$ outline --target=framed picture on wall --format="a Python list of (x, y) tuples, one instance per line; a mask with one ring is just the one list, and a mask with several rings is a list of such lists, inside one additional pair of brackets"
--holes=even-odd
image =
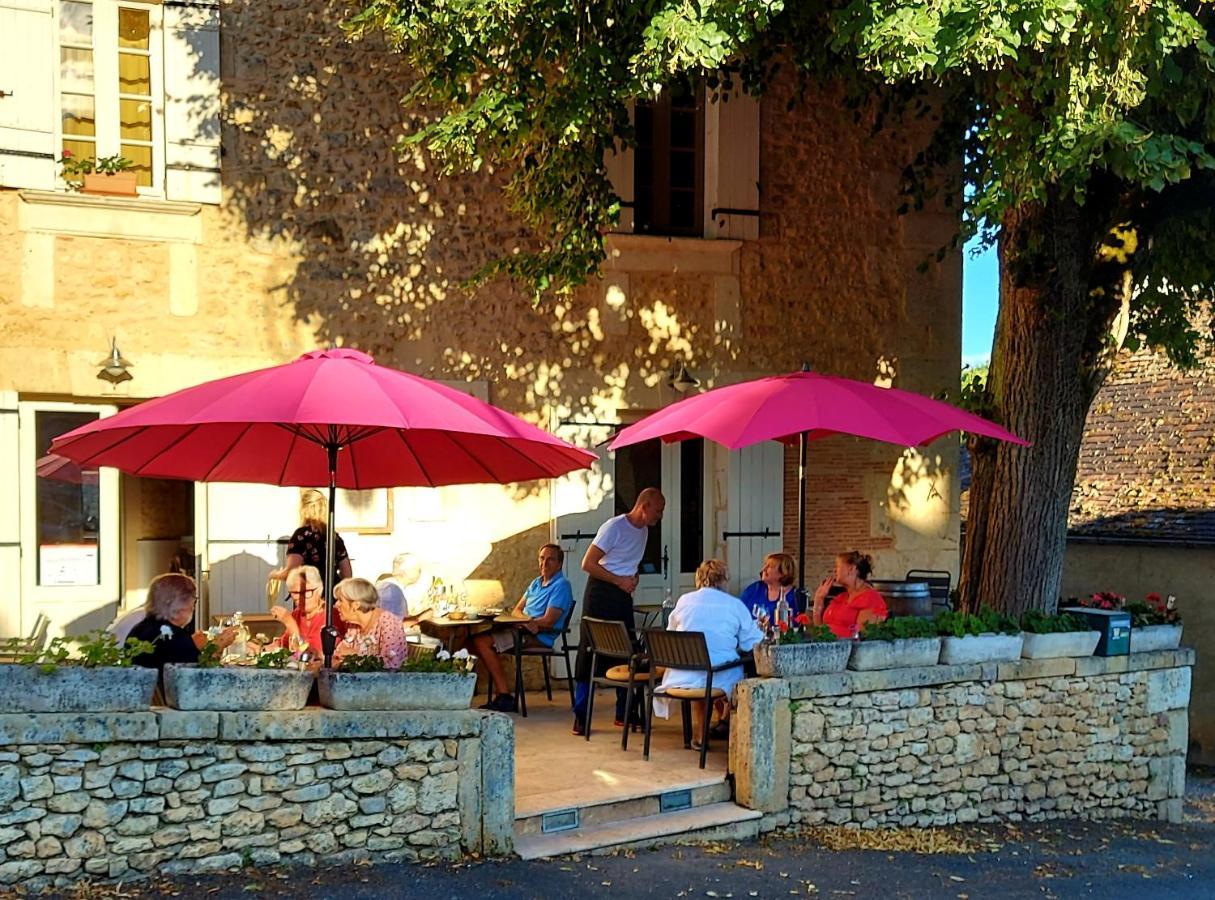
[(364, 490), (349, 490), (339, 489), (336, 494), (335, 526), (339, 533), (346, 532), (365, 534), (388, 534), (393, 532), (393, 491), (387, 488)]

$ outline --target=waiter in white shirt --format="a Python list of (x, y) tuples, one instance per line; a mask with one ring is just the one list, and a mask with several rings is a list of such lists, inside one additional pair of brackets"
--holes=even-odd
[[(610, 518), (600, 527), (582, 562), (582, 570), (589, 575), (583, 601), (584, 615), (600, 619), (622, 621), (633, 635), (633, 594), (638, 585), (638, 572), (647, 544), (649, 529), (660, 522), (665, 508), (665, 499), (659, 489), (650, 487), (641, 491), (633, 507), (628, 513)], [(590, 656), (585, 639), (580, 646), (575, 668), (574, 734), (584, 734), (584, 719), (591, 686)], [(624, 705), (625, 691), (618, 690), (616, 720), (627, 727)], [(611, 663), (605, 660), (596, 675), (603, 675)]]

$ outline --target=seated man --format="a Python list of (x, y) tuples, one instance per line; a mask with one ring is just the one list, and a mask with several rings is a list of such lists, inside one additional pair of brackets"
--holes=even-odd
[(421, 584), (422, 567), (420, 562), (412, 553), (400, 553), (394, 558), (392, 572), (381, 576), (375, 584), (379, 598), (379, 606), (404, 620), (406, 626), (412, 626), (429, 617), (430, 611), (424, 585)]
[[(517, 616), (527, 616), (528, 620), (520, 626), (526, 633), (522, 636), (526, 642), (551, 647), (563, 627), (574, 602), (570, 583), (562, 573), (563, 551), (558, 545), (549, 543), (540, 548), (538, 558), (539, 576), (531, 582), (512, 612)], [(514, 651), (517, 631), (514, 625), (497, 627), (490, 631), (472, 635), (469, 640), (469, 650), (482, 660), (492, 681), (495, 698), (480, 708), (506, 712), (516, 712), (516, 699), (510, 689), (499, 655)]]

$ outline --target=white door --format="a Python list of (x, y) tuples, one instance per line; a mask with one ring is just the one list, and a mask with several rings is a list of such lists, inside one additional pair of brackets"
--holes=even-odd
[(266, 593), (268, 574), (284, 562), (286, 542), (298, 523), (299, 491), (271, 485), (215, 482), (206, 485), (207, 500), (200, 505), (205, 519), (205, 540), (198, 541), (204, 560), (203, 576), (207, 600), (207, 614), (211, 617), (230, 614), (239, 610), (246, 613), (265, 613), (268, 608)]
[(48, 453), (52, 439), (117, 411), (114, 405), (42, 402), (19, 403), (19, 490), (21, 533), (22, 627), (26, 632), (40, 611), (50, 617), (52, 633), (77, 634), (107, 626), (118, 608), (120, 583), (119, 474), (114, 468), (83, 468)]
[(774, 441), (766, 441), (729, 454), (727, 526), (724, 532), (727, 564), (731, 575), (731, 589), (737, 595), (744, 587), (757, 579), (765, 556), (782, 550), (784, 446)]

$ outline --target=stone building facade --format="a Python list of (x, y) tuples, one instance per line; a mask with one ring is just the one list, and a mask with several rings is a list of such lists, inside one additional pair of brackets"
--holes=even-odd
[[(619, 423), (678, 400), (669, 375), (684, 365), (707, 387), (811, 364), (817, 369), (930, 393), (956, 385), (959, 367), (961, 260), (956, 252), (917, 271), (954, 234), (955, 218), (941, 208), (898, 217), (898, 174), (916, 149), (915, 133), (854, 119), (830, 84), (798, 95), (793, 81), (780, 81), (763, 100), (705, 105), (704, 229), (692, 235), (611, 234), (603, 278), (568, 298), (534, 304), (522, 288), (499, 280), (470, 291), (464, 281), (484, 263), (530, 240), (501, 198), (501, 172), (441, 178), (424, 154), (399, 156), (395, 144), (426, 115), (398, 103), (414, 76), (376, 41), (349, 42), (337, 26), (347, 7), (335, 0), (205, 0), (163, 5), (132, 0), (3, 0), (0, 48), (26, 87), (0, 100), (0, 483), (12, 502), (0, 514), (0, 590), (21, 601), (0, 608), (0, 634), (27, 633), (40, 610), (68, 631), (106, 623), (117, 605), (138, 603), (147, 581), (179, 546), (194, 555), (211, 613), (262, 606), (261, 585), (296, 523), (294, 490), (261, 486), (187, 485), (102, 473), (57, 480), (38, 470), (52, 431), (211, 378), (284, 362), (320, 345), (358, 346), (384, 363), (459, 385), (584, 447), (601, 444)], [(536, 544), (555, 536), (571, 553), (573, 571), (594, 528), (645, 483), (662, 483), (672, 502), (641, 594), (651, 599), (686, 588), (696, 560), (718, 554), (732, 562), (736, 587), (752, 579), (765, 552), (796, 544), (793, 455), (774, 445), (736, 453), (675, 446), (651, 449), (552, 484), (408, 490), (350, 500), (342, 528), (358, 574), (375, 579), (401, 550), (417, 554), (427, 575), (469, 580), (493, 595), (517, 596), (532, 573)], [(810, 461), (809, 544), (816, 568), (843, 547), (877, 551), (880, 575), (897, 577), (909, 567), (957, 569), (955, 445), (946, 439), (919, 453), (840, 438), (814, 445)], [(151, 154), (138, 198), (98, 197), (66, 191), (53, 162), (62, 148), (90, 141), (98, 153)], [(128, 78), (133, 45), (148, 48), (146, 131), (130, 130), (108, 78)], [(112, 386), (96, 376), (114, 338), (134, 379)], [(609, 162), (623, 195), (631, 189), (631, 162), (625, 153)], [(81, 138), (80, 97), (92, 90), (94, 136)], [(764, 529), (779, 537), (723, 539), (721, 533)]]

